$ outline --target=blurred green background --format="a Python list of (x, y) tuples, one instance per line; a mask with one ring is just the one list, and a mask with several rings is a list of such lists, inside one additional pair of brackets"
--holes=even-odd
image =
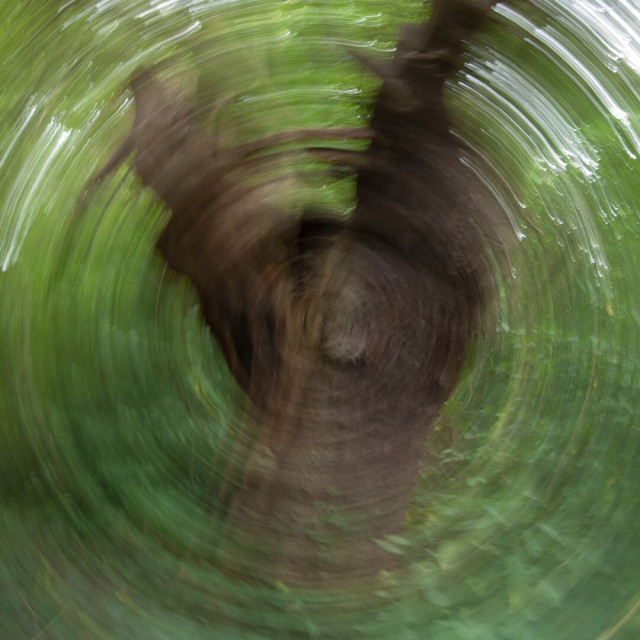
[[(640, 15), (626, 3), (544, 1), (497, 9), (494, 22), (469, 48), (467, 63), (448, 93), (457, 133), (487, 159), (478, 169), (495, 192), (517, 237), (497, 273), (500, 309), (472, 348), (467, 374), (431, 435), (404, 535), (384, 543), (407, 559), (405, 571), (382, 576), (371, 593), (306, 593), (277, 584), (240, 583), (222, 575), (214, 562), (225, 503), (243, 461), (241, 398), (202, 319), (195, 294), (188, 282), (165, 270), (153, 244), (168, 214), (124, 167), (91, 196), (87, 209), (78, 216), (78, 203), (87, 181), (125, 135), (131, 123), (132, 100), (125, 83), (137, 67), (166, 61), (164, 74), (198, 97), (206, 124), (228, 145), (285, 127), (366, 124), (377, 82), (354, 63), (349, 46), (389, 57), (401, 22), (426, 19), (429, 8), (413, 0), (212, 1), (198, 0), (0, 0), (2, 79), (0, 86), (0, 383), (0, 639), (207, 639), (370, 638), (382, 640), (610, 640), (640, 638), (640, 490), (638, 396), (640, 358), (638, 297), (640, 106), (638, 91)], [(305, 197), (348, 211), (354, 202), (352, 181), (311, 179)]]

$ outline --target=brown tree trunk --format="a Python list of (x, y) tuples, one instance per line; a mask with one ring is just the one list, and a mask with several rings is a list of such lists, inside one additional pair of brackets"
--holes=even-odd
[[(200, 294), (205, 318), (224, 349), (230, 368), (247, 394), (247, 417), (257, 425), (257, 437), (241, 490), (233, 498), (230, 528), (236, 552), (226, 554), (236, 570), (293, 583), (313, 585), (368, 578), (394, 561), (375, 541), (401, 529), (423, 442), (434, 417), (455, 386), (490, 281), (484, 248), (496, 239), (493, 204), (473, 173), (463, 166), (450, 132), (443, 99), (444, 82), (458, 69), (463, 39), (470, 35), (493, 4), (490, 0), (436, 0), (430, 23), (405, 26), (392, 62), (362, 61), (383, 77), (370, 130), (333, 129), (287, 132), (232, 149), (218, 149), (214, 137), (200, 130), (191, 117), (192, 109), (147, 73), (131, 82), (137, 103), (133, 131), (96, 178), (101, 179), (132, 152), (138, 174), (166, 203), (173, 215), (157, 244), (170, 267), (192, 279)], [(331, 218), (300, 218), (278, 207), (274, 199), (282, 184), (248, 181), (256, 166), (269, 164), (274, 147), (297, 140), (370, 136), (370, 146), (360, 154), (337, 149), (311, 149), (318, 158), (358, 170), (356, 210), (346, 224)]]

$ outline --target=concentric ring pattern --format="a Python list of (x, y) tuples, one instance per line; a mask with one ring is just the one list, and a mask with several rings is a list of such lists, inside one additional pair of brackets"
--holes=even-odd
[[(343, 638), (458, 640), (623, 639), (640, 637), (640, 417), (638, 413), (640, 241), (640, 7), (631, 0), (546, 0), (498, 5), (486, 30), (468, 47), (465, 66), (448, 93), (457, 133), (475, 151), (466, 157), (497, 196), (513, 236), (503, 260), (496, 259), (497, 307), (471, 349), (466, 374), (431, 434), (403, 536), (382, 542), (404, 560), (404, 570), (382, 575), (371, 592), (305, 591), (278, 583), (240, 581), (220, 570), (216, 560), (225, 510), (240, 477), (248, 437), (240, 417), (241, 397), (207, 328), (191, 285), (165, 268), (153, 245), (168, 213), (125, 167), (84, 199), (85, 184), (131, 127), (132, 99), (126, 83), (138, 67), (158, 65), (164, 77), (198, 98), (204, 123), (227, 145), (294, 126), (365, 125), (377, 82), (355, 63), (349, 47), (389, 56), (400, 22), (425, 19), (429, 9), (417, 1), (97, 0), (41, 1), (0, 0), (2, 79), (0, 90), (0, 376), (0, 637), (15, 639), (198, 639)], [(354, 197), (351, 179), (324, 178), (309, 161), (288, 197), (348, 210)]]

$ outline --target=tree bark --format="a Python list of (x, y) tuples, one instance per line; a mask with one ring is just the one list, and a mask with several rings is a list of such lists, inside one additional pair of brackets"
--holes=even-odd
[[(237, 571), (298, 584), (315, 585), (367, 579), (396, 560), (375, 541), (400, 530), (428, 429), (457, 382), (491, 282), (485, 247), (497, 243), (495, 205), (472, 171), (465, 167), (450, 131), (442, 90), (460, 66), (463, 40), (471, 35), (493, 4), (491, 0), (436, 0), (430, 22), (404, 26), (392, 62), (362, 61), (383, 78), (369, 130), (337, 129), (286, 132), (231, 149), (218, 149), (215, 137), (201, 130), (194, 121), (192, 108), (146, 72), (132, 80), (136, 110), (132, 132), (95, 179), (101, 179), (133, 152), (138, 176), (164, 200), (173, 215), (156, 244), (170, 267), (191, 279), (199, 292), (205, 319), (224, 350), (230, 369), (246, 393), (248, 419), (257, 424), (257, 436), (242, 486), (233, 498), (230, 524), (236, 552), (226, 555)], [(301, 218), (275, 204), (282, 183), (255, 181), (255, 166), (269, 165), (279, 144), (344, 137), (371, 137), (369, 147), (361, 152), (311, 148), (311, 153), (329, 163), (349, 166), (358, 172), (356, 209), (346, 224), (333, 217)]]

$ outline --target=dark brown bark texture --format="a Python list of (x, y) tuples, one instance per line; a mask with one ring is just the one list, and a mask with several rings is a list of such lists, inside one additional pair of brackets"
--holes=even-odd
[[(443, 95), (444, 85), (461, 65), (463, 41), (477, 28), (493, 4), (490, 0), (436, 0), (429, 23), (404, 25), (392, 62), (361, 61), (383, 79), (369, 129), (326, 129), (285, 132), (232, 148), (218, 148), (216, 137), (195, 123), (195, 109), (146, 72), (134, 78), (135, 119), (132, 131), (95, 179), (103, 178), (132, 153), (139, 177), (165, 202), (172, 215), (156, 244), (170, 268), (192, 280), (199, 293), (205, 318), (225, 354), (231, 371), (245, 392), (247, 417), (256, 425), (256, 441), (241, 485), (232, 500), (226, 558), (237, 572), (302, 585), (357, 582), (393, 566), (395, 558), (374, 541), (402, 529), (407, 504), (430, 425), (457, 382), (491, 284), (486, 247), (497, 244), (496, 207), (475, 174), (464, 165), (450, 131)], [(331, 215), (306, 217), (284, 210), (275, 203), (282, 181), (261, 179), (281, 152), (297, 142), (331, 166), (344, 166), (357, 172), (357, 206), (347, 222)], [(370, 138), (368, 147), (360, 152), (318, 147), (319, 140)]]

